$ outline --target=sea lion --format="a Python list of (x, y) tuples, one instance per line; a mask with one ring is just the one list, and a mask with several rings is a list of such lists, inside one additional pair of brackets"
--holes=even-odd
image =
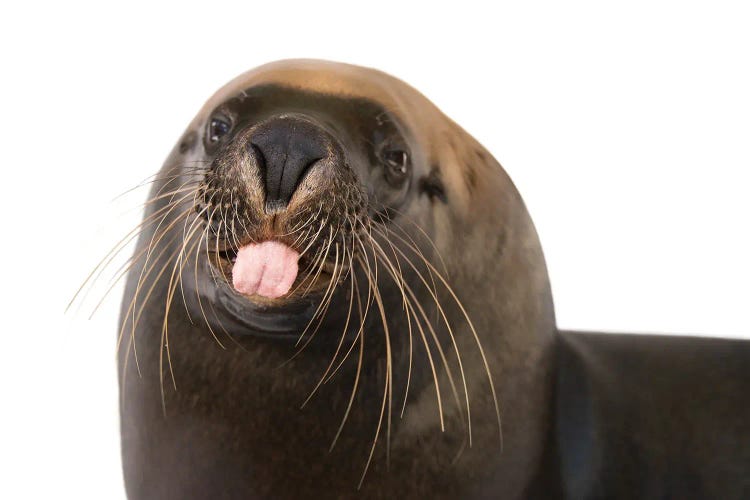
[(576, 480), (581, 467), (607, 460), (600, 455), (577, 453), (580, 412), (567, 411), (561, 393), (586, 398), (580, 364), (568, 336), (557, 333), (548, 275), (538, 237), (520, 195), (498, 162), (475, 140), (412, 87), (380, 71), (338, 63), (294, 59), (270, 64), (241, 75), (216, 93), (192, 121), (155, 178), (127, 278), (119, 345), (122, 446), (126, 490), (130, 498), (551, 498), (604, 491), (596, 480)]

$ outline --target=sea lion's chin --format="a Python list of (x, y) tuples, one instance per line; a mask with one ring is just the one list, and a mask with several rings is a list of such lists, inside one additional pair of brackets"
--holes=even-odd
[(233, 288), (231, 284), (225, 281), (215, 281), (215, 302), (217, 306), (214, 316), (219, 328), (223, 329), (236, 336), (249, 336), (275, 338), (297, 338), (313, 318), (318, 305), (321, 301), (322, 293), (311, 293), (304, 296), (269, 298), (255, 294), (251, 295), (242, 294)]

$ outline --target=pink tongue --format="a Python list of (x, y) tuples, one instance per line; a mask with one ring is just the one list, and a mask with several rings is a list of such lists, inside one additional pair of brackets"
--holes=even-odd
[(233, 286), (238, 292), (248, 295), (256, 294), (269, 298), (278, 298), (288, 293), (298, 274), (298, 264), (299, 254), (288, 246), (276, 241), (267, 241), (257, 244), (253, 243), (240, 248), (232, 270)]

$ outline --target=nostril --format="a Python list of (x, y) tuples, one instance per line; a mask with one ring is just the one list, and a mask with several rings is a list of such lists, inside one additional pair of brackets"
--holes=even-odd
[(261, 175), (264, 179), (266, 176), (266, 169), (267, 171), (266, 163), (266, 159), (260, 147), (252, 142), (248, 142), (248, 152), (255, 160)]
[(320, 158), (315, 158), (311, 160), (305, 165), (304, 165), (299, 174), (296, 180), (296, 182), (293, 188), (293, 191), (296, 191), (299, 187), (306, 175), (309, 170), (317, 163), (323, 159), (323, 157), (318, 157)]

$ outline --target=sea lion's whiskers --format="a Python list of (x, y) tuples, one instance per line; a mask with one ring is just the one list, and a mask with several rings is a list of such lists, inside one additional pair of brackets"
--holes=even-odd
[[(420, 314), (428, 329), (445, 368), (447, 377), (455, 400), (459, 407), (461, 406), (460, 401), (452, 373), (441, 345), (430, 321), (426, 313), (422, 307), (416, 295), (408, 284), (404, 280), (403, 285), (405, 290)], [(419, 318), (415, 315), (415, 322), (419, 330), (422, 341), (427, 353), (433, 375), (433, 379), (436, 386), (436, 394), (441, 427), (441, 431), (445, 431), (441, 391), (436, 369), (432, 357), (427, 338), (421, 324), (417, 319)], [(386, 267), (387, 271), (391, 272), (390, 268)], [(392, 274), (393, 280), (397, 279)]]
[[(399, 278), (396, 283), (398, 285), (399, 281), (403, 281), (403, 274), (400, 263), (399, 259), (395, 257), (395, 251), (393, 247), (393, 244), (388, 237), (388, 236), (381, 231), (377, 232), (382, 235), (384, 239), (388, 244), (393, 252), (394, 258), (398, 271), (397, 275)], [(399, 288), (402, 294), (403, 306), (406, 307), (406, 295), (402, 287), (399, 286)], [(370, 223), (371, 228), (370, 231), (372, 231), (372, 224)], [(387, 232), (387, 229), (384, 230)]]
[(312, 223), (313, 221), (319, 214), (322, 210), (322, 204), (321, 204), (316, 214), (312, 214), (304, 221), (298, 223), (285, 233), (278, 234), (279, 237), (283, 237), (292, 235), (299, 231), (303, 230), (307, 225)]
[[(389, 222), (397, 229), (409, 240), (408, 242), (401, 238), (401, 242), (422, 260), (425, 260), (426, 258), (422, 250), (408, 232), (403, 229), (396, 221), (392, 220)], [(437, 255), (447, 273), (447, 269), (441, 255), (437, 249), (421, 227), (416, 222), (410, 221), (407, 216), (406, 220), (423, 233), (424, 233), (435, 250)], [(382, 224), (379, 226), (381, 233), (386, 241), (388, 241), (395, 256), (395, 250), (388, 235), (389, 231), (387, 224)], [(430, 270), (427, 270), (433, 290), (437, 294), (437, 286)], [(385, 235), (381, 232), (385, 231)]]
[[(321, 232), (327, 224), (327, 218), (319, 221), (318, 229), (312, 237), (308, 238), (309, 240), (307, 244), (299, 254), (300, 258), (304, 257), (313, 247), (318, 240), (319, 236)], [(314, 251), (316, 252), (315, 255), (319, 254), (320, 248)]]
[[(132, 187), (115, 196), (110, 202), (114, 202), (132, 192), (141, 188), (160, 181), (168, 181), (168, 183), (187, 174), (196, 173), (206, 169), (203, 167), (184, 167), (184, 162), (173, 167), (169, 171), (162, 173), (158, 172), (147, 177)], [(178, 171), (175, 173), (170, 173), (173, 171)]]
[[(168, 257), (158, 274), (154, 277), (141, 306), (136, 310), (137, 297), (139, 297), (144, 280), (150, 277), (153, 271), (161, 258), (169, 249), (169, 245), (165, 245), (144, 274), (143, 269), (136, 283), (136, 289), (126, 311), (123, 314), (123, 319), (118, 337), (117, 348), (119, 349), (127, 322), (127, 318), (131, 317), (131, 338), (136, 366), (139, 376), (142, 376), (137, 355), (137, 348), (135, 340), (135, 331), (144, 309), (148, 303), (149, 299), (160, 279), (168, 267), (169, 262), (177, 256), (180, 249), (176, 249)], [(160, 241), (170, 228), (165, 228), (157, 242)], [(178, 234), (173, 234), (169, 244), (177, 238)], [(144, 263), (145, 268), (148, 263)], [(173, 222), (180, 221), (178, 219)]]
[[(318, 270), (321, 262), (324, 262), (326, 257), (328, 248), (321, 244), (316, 251), (306, 271), (305, 276), (298, 280), (298, 284), (289, 294), (290, 296), (295, 294), (307, 281), (311, 276), (314, 271)], [(299, 254), (298, 259), (301, 259), (309, 251), (316, 242), (323, 228), (327, 225), (329, 217), (327, 215), (326, 219), (321, 221), (319, 229), (316, 233), (310, 240), (306, 248)], [(303, 296), (307, 294), (311, 286), (315, 283), (315, 279), (311, 279), (306, 289), (302, 294)]]
[[(441, 253), (434, 241), (424, 229), (407, 214), (394, 208), (389, 208), (389, 210), (393, 211), (407, 222), (408, 222), (425, 237), (440, 261), (445, 273), (448, 274), (447, 266)], [(402, 232), (416, 247), (416, 244), (407, 231), (400, 225), (395, 220), (391, 220), (390, 223)]]
[[(364, 328), (364, 319), (366, 319), (367, 311), (363, 312), (361, 294), (357, 280), (356, 273), (352, 270), (350, 273), (350, 277), (352, 281), (352, 285), (356, 291), (356, 295), (358, 311), (358, 315), (361, 321), (359, 327), (357, 327), (357, 333)], [(324, 380), (324, 384), (329, 383), (346, 360), (353, 350), (356, 344), (356, 340), (357, 336), (356, 335), (346, 352), (336, 366)], [(352, 240), (352, 248), (349, 252), (350, 258), (349, 267), (353, 269), (355, 255), (354, 250), (354, 240)]]
[(187, 249), (189, 238), (192, 238), (198, 229), (196, 226), (185, 239), (175, 261), (167, 288), (167, 293), (161, 337), (159, 357), (160, 388), (162, 400), (162, 410), (166, 417), (166, 403), (163, 379), (163, 356), (166, 350), (168, 366), (174, 389), (177, 390), (177, 386), (171, 359), (171, 353), (169, 348), (168, 321), (170, 311), (176, 289), (181, 280), (182, 272), (184, 265), (184, 255), (186, 248), (188, 253), (192, 253), (193, 248), (200, 244), (200, 238), (196, 238), (190, 249)]
[[(341, 269), (339, 266), (339, 252), (337, 243), (336, 251), (334, 272), (317, 310), (311, 319), (307, 324), (305, 328), (295, 344), (295, 348), (298, 345), (307, 330), (317, 318), (317, 323), (315, 327), (304, 343), (287, 362), (291, 361), (301, 354), (302, 352), (312, 340), (319, 329), (324, 320), (330, 305), (335, 289), (335, 284), (339, 278), (341, 271), (336, 274), (336, 269)], [(302, 409), (310, 397), (308, 397), (301, 406)]]
[(232, 231), (230, 231), (230, 226), (228, 221), (229, 215), (229, 211), (230, 205), (225, 201), (225, 197), (226, 193), (222, 192), (219, 203), (220, 205), (220, 212), (221, 220), (224, 231), (223, 241), (227, 243), (229, 247), (238, 250), (239, 246)]
[[(368, 286), (368, 296), (366, 302), (366, 307), (363, 314), (359, 292), (357, 294), (359, 315), (361, 325), (354, 340), (353, 345), (359, 340), (359, 352), (356, 371), (352, 389), (348, 403), (341, 421), (329, 448), (329, 453), (333, 450), (340, 436), (350, 413), (357, 391), (363, 363), (364, 343), (364, 326), (368, 312), (372, 304), (371, 299), (370, 290)], [(341, 365), (340, 363), (329, 377), (332, 377)], [(344, 356), (341, 363), (343, 363), (348, 356)]]
[[(429, 285), (422, 274), (410, 259), (401, 250), (396, 247), (392, 247), (406, 261), (422, 282), (432, 297), (435, 304), (445, 324), (455, 352), (465, 396), (466, 406), (469, 444), (471, 447), (472, 441), (471, 413), (469, 393), (461, 355), (453, 330), (436, 293)], [(410, 295), (413, 295), (413, 291), (409, 285), (405, 283), (405, 286)], [(447, 371), (449, 371), (446, 359), (442, 353), (442, 349), (440, 349)], [(379, 251), (384, 253), (382, 247), (375, 241)], [(428, 326), (433, 333), (436, 344), (439, 344), (432, 328)], [(386, 236), (379, 229), (375, 228), (381, 235)], [(417, 305), (421, 310), (421, 305)], [(460, 403), (456, 401), (459, 406), (460, 409)], [(452, 378), (449, 374), (449, 380)]]
[[(173, 224), (168, 225), (160, 234), (159, 232), (163, 223), (166, 221), (174, 209), (190, 198), (191, 193), (189, 193), (176, 200), (172, 197), (166, 205), (157, 211), (150, 217), (145, 220), (148, 220), (166, 210), (166, 211), (160, 219), (153, 231), (154, 233), (148, 244), (140, 252), (146, 251), (146, 256), (145, 265), (148, 261), (155, 245), (160, 240), (164, 233), (172, 228)], [(184, 210), (174, 217), (177, 222), (184, 217), (187, 219), (187, 215), (192, 211), (192, 207)]]
[(301, 241), (305, 241), (310, 235), (313, 229), (311, 225), (313, 221), (306, 225), (306, 229), (302, 228), (298, 231), (299, 233), (295, 239), (290, 246), (293, 248), (297, 247)]
[[(311, 280), (306, 289), (302, 294), (306, 296), (312, 286), (318, 279), (324, 267), (328, 257), (330, 250), (330, 246), (333, 240), (338, 233), (340, 227), (336, 226), (335, 234), (331, 234), (334, 228), (329, 227), (329, 237), (325, 241), (325, 245), (326, 249), (324, 254), (317, 265), (317, 270), (314, 277)], [(333, 279), (328, 284), (333, 283)]]
[[(200, 225), (200, 214), (193, 216), (192, 221), (188, 228), (188, 223), (189, 217), (186, 217), (183, 226), (183, 249), (187, 240), (187, 234), (192, 232), (196, 224)], [(193, 325), (195, 324), (189, 311), (188, 304), (185, 295), (183, 282), (180, 278), (179, 282), (180, 290), (183, 301), (183, 305), (189, 322)], [(193, 198), (193, 202), (192, 206), (195, 206), (196, 198), (198, 193), (197, 190)], [(181, 253), (179, 257), (180, 259), (184, 258), (185, 254)]]
[(327, 214), (325, 219), (321, 220), (319, 229), (316, 233), (310, 240), (307, 246), (300, 254), (300, 258), (304, 256), (308, 250), (312, 247), (317, 240), (320, 234), (324, 228), (328, 223), (329, 218), (331, 214)]
[[(413, 356), (413, 333), (411, 321), (414, 314), (413, 308), (403, 286), (405, 279), (400, 265), (400, 261), (395, 254), (395, 250), (390, 239), (385, 234), (384, 238), (390, 247), (395, 261), (398, 268), (396, 274), (391, 273), (397, 286), (401, 292), (407, 323), (409, 346), (409, 359), (407, 371), (407, 378), (404, 392), (404, 396), (400, 415), (402, 419), (405, 410), (411, 379)], [(383, 251), (383, 256), (388, 263), (390, 261)], [(386, 228), (385, 224), (383, 227)]]
[[(317, 318), (317, 322), (315, 327), (305, 342), (295, 353), (290, 360), (296, 358), (312, 340), (324, 320), (331, 302), (335, 288), (336, 281), (339, 277), (334, 274), (329, 282), (320, 304), (319, 305), (315, 313), (295, 343), (295, 347), (299, 345), (306, 332), (312, 324)], [(338, 244), (336, 247), (336, 258), (334, 272), (338, 266)]]
[[(143, 281), (150, 274), (151, 270), (155, 267), (158, 260), (168, 249), (170, 244), (177, 239), (179, 234), (172, 235), (151, 266), (147, 268), (152, 251), (152, 245), (160, 243), (164, 237), (181, 219), (189, 214), (190, 210), (185, 210), (176, 216), (173, 222), (166, 227), (162, 229), (160, 233), (154, 234), (150, 244), (137, 253), (137, 258), (132, 262), (131, 267), (145, 255), (145, 258), (137, 282), (135, 292), (127, 311), (124, 316), (127, 317), (135, 307)], [(123, 321), (118, 342), (118, 349), (122, 335), (125, 321)], [(137, 322), (134, 321), (133, 332)], [(102, 297), (100, 304), (104, 299)]]
[[(143, 310), (159, 278), (155, 278), (153, 283), (147, 294), (147, 296), (136, 317), (135, 310), (136, 300), (139, 294), (144, 279), (149, 276), (160, 258), (168, 249), (170, 244), (175, 240), (177, 235), (173, 235), (161, 251), (154, 262), (150, 266), (148, 271), (144, 272), (148, 262), (144, 262), (143, 268), (137, 282), (136, 290), (126, 312), (123, 315), (123, 320), (118, 337), (115, 351), (119, 351), (124, 332), (125, 327), (127, 323), (127, 318), (131, 317), (132, 326), (131, 334), (125, 352), (122, 370), (121, 397), (121, 405), (124, 405), (125, 384), (126, 384), (131, 348), (139, 377), (142, 376), (139, 362), (138, 361), (135, 334), (135, 328), (140, 319)], [(166, 228), (157, 239), (157, 244), (163, 237), (170, 228)], [(162, 270), (166, 269), (165, 265)], [(140, 255), (144, 255), (141, 251)], [(131, 311), (133, 311), (132, 318)]]
[[(219, 236), (221, 232), (224, 221), (219, 221), (219, 227), (218, 225), (217, 235), (215, 239), (215, 254), (218, 256), (220, 253), (220, 246), (219, 244), (221, 239)], [(224, 266), (217, 266), (222, 277), (226, 282), (230, 282), (224, 270)], [(214, 211), (210, 217), (212, 219), (214, 214), (218, 207), (216, 207)]]
[[(428, 328), (444, 365), (453, 396), (459, 409), (461, 406), (454, 378), (446, 357), (432, 325), (412, 289), (404, 279), (400, 269), (395, 267), (383, 248), (375, 239), (371, 237), (370, 242), (375, 255), (380, 255), (386, 263), (386, 269), (394, 281), (401, 290), (407, 292), (410, 298), (414, 301)], [(466, 391), (466, 381), (462, 365), (459, 360), (460, 373), (464, 386), (468, 409), (468, 391)], [(380, 235), (385, 237), (383, 232), (370, 223), (371, 230), (375, 231)], [(424, 333), (420, 325), (420, 330), (423, 336), (425, 347), (429, 350)], [(402, 415), (405, 407), (406, 397), (408, 394), (408, 388), (404, 398), (404, 405), (402, 408)], [(439, 395), (439, 387), (435, 376), (436, 386), (436, 390)], [(463, 423), (463, 415), (459, 411), (459, 417)], [(410, 260), (404, 256), (409, 264), (414, 267)], [(440, 413), (442, 427), (442, 409)], [(394, 259), (398, 261), (397, 257), (394, 253)], [(418, 327), (419, 325), (418, 319), (416, 318)], [(429, 287), (425, 281), (425, 286)], [(411, 351), (410, 353), (410, 363), (411, 361)], [(395, 250), (393, 246), (390, 247)]]
[(234, 209), (230, 217), (231, 225), (231, 233), (234, 244), (236, 249), (239, 250), (242, 246), (242, 245), (237, 236), (237, 232), (235, 227), (235, 223), (238, 218), (236, 215), (237, 207), (237, 203), (234, 199), (234, 192), (230, 190), (230, 199), (229, 203), (227, 207), (227, 212), (230, 208)]
[[(380, 244), (376, 250), (376, 242), (369, 231), (370, 236), (370, 242), (375, 254), (379, 253), (384, 260), (388, 271), (402, 295), (402, 302), (405, 312), (407, 323), (409, 346), (409, 359), (407, 372), (407, 376), (402, 407), (399, 418), (403, 418), (411, 379), (413, 356), (413, 341), (412, 318), (415, 313), (409, 297), (408, 297), (404, 288), (405, 281), (399, 260), (395, 254), (392, 242), (386, 237), (385, 239), (393, 251), (393, 255), (396, 266), (380, 247)], [(414, 317), (414, 319), (418, 324), (418, 318)], [(369, 224), (372, 231), (372, 224)]]
[[(496, 414), (500, 441), (502, 442), (502, 429), (499, 405), (489, 365), (483, 348), (477, 332), (465, 308), (453, 289), (439, 271), (430, 263), (428, 259), (422, 259), (426, 266), (436, 275), (461, 311), (471, 331), (481, 357), (490, 387)], [(398, 238), (405, 242), (401, 237), (394, 233), (393, 234)]]
[[(316, 327), (309, 339), (302, 348), (295, 353), (294, 358), (308, 344), (314, 334), (318, 329), (323, 320), (333, 294), (338, 277), (334, 275), (329, 282), (322, 299), (311, 319), (296, 341), (295, 346), (298, 346), (307, 331), (315, 319), (320, 316), (320, 318)], [(330, 248), (330, 244), (328, 244), (324, 254), (317, 265), (318, 271), (311, 281), (311, 285), (316, 281), (324, 265), (325, 265)], [(338, 244), (336, 247), (336, 263), (338, 263)], [(306, 295), (310, 287), (302, 294)], [(334, 230), (329, 228), (329, 232)]]
[[(354, 289), (355, 283), (354, 279), (350, 279), (351, 286), (350, 289), (348, 309), (346, 319), (335, 351), (328, 365), (312, 390), (301, 406), (303, 407), (306, 405), (316, 392), (320, 386), (324, 383), (326, 377), (335, 363), (347, 333), (354, 301)], [(346, 258), (346, 248), (344, 248), (345, 254), (343, 258)], [(351, 262), (351, 256), (350, 258), (350, 264)]]
[[(125, 405), (125, 387), (127, 379), (128, 371), (127, 369), (130, 355), (131, 347), (135, 340), (130, 337), (123, 356), (121, 376), (121, 381), (119, 385), (120, 393), (120, 405), (123, 409)], [(117, 351), (119, 354), (119, 346)]]
[[(239, 221), (243, 231), (243, 236), (251, 241), (255, 240), (252, 238), (250, 229), (248, 227), (242, 217), (239, 217), (236, 213), (234, 217), (234, 218)], [(239, 201), (235, 202), (239, 205)], [(238, 210), (237, 206), (234, 210)]]
[[(217, 213), (221, 208), (221, 202), (214, 203), (214, 199), (218, 193), (218, 191), (214, 190), (209, 198), (205, 202), (205, 207), (201, 210), (200, 215), (207, 214), (204, 220), (206, 231), (204, 238), (206, 241), (206, 257), (209, 262), (214, 259), (210, 258), (208, 251), (208, 243), (211, 238), (213, 238), (215, 243), (215, 252), (218, 257), (219, 253), (219, 244), (222, 239), (221, 235), (222, 227), (222, 221), (215, 222), (215, 217)], [(227, 281), (227, 278), (224, 272), (223, 266), (218, 266), (223, 278)], [(209, 239), (209, 234), (212, 235)]]
[[(206, 262), (211, 262), (212, 258), (209, 252), (209, 235), (211, 231), (210, 227), (211, 221), (211, 214), (209, 214), (208, 221), (204, 221), (204, 229), (200, 238), (204, 244), (199, 245), (196, 249), (195, 264), (195, 289), (199, 304), (206, 326), (209, 328), (210, 332), (222, 349), (227, 348), (220, 342), (212, 328), (208, 319), (206, 316), (200, 296), (200, 291), (198, 283), (198, 255), (202, 246), (205, 251)], [(208, 304), (213, 314), (213, 317), (217, 320), (218, 325), (227, 337), (236, 345), (244, 350), (244, 347), (227, 331), (218, 315), (212, 302), (210, 300)], [(208, 207), (204, 207), (206, 212)], [(216, 278), (214, 282), (216, 285)]]
[[(389, 354), (390, 352), (390, 341), (386, 343), (387, 356), (386, 365), (386, 373), (384, 383), (383, 397), (379, 416), (372, 445), (363, 471), (359, 481), (357, 489), (360, 490), (372, 459), (382, 425), (386, 404), (388, 394), (389, 368), (388, 364), (390, 360)], [(368, 282), (368, 288), (372, 290), (374, 299), (378, 306), (381, 312), (381, 318), (384, 313), (382, 309), (382, 302), (377, 290), (377, 268), (375, 268), (375, 276), (373, 277), (372, 273), (367, 272)], [(366, 256), (364, 247), (362, 255), (367, 264), (368, 269), (370, 268), (369, 261)]]
[[(386, 384), (383, 391), (387, 391), (388, 407), (388, 417), (386, 423), (386, 468), (390, 467), (390, 444), (392, 416), (393, 388), (393, 372), (392, 351), (389, 326), (387, 321), (383, 302), (377, 282), (375, 282), (374, 296), (379, 310), (384, 333), (386, 352)], [(373, 252), (373, 262), (376, 269), (378, 264), (377, 252)], [(377, 435), (373, 444), (373, 450), (377, 439)]]
[(404, 396), (399, 418), (403, 418), (406, 406), (411, 380), (413, 359), (413, 334), (412, 325), (413, 307), (407, 298), (404, 305), (406, 314), (409, 345), (409, 357), (407, 371), (407, 377), (404, 392)]
[[(162, 224), (166, 221), (173, 210), (179, 206), (185, 201), (189, 199), (192, 195), (194, 199), (196, 193), (188, 193), (176, 200), (170, 198), (169, 202), (163, 208), (155, 213), (159, 213), (161, 210), (168, 209), (161, 218), (154, 229), (155, 234), (160, 230)], [(147, 245), (148, 253), (149, 256), (155, 244), (155, 241), (159, 241), (154, 234)], [(193, 207), (191, 206), (182, 211), (176, 218), (178, 220), (187, 214), (193, 211)], [(171, 225), (164, 230), (168, 230), (173, 226)]]
[[(215, 213), (218, 212), (218, 225), (216, 234), (216, 238), (217, 242), (220, 240), (225, 242), (228, 244), (230, 243), (226, 221), (224, 206), (224, 198), (225, 194), (222, 190), (222, 192), (218, 192), (219, 198), (215, 205), (216, 209)], [(224, 233), (222, 236), (222, 230)]]
[[(359, 357), (357, 361), (357, 370), (354, 378), (354, 382), (347, 406), (338, 429), (329, 449), (329, 453), (336, 444), (347, 420), (353, 404), (362, 370), (362, 362), (364, 350), (365, 323), (374, 299), (372, 295), (372, 288), (369, 281), (371, 275), (369, 262), (366, 255), (364, 261), (358, 253), (354, 257), (361, 267), (365, 271), (368, 278), (367, 295), (363, 314), (362, 304), (359, 293), (359, 287), (356, 281), (356, 273), (352, 273), (352, 276), (355, 281), (355, 287), (357, 290), (357, 310), (359, 311), (360, 323), (355, 340), (359, 339)], [(326, 381), (330, 380), (336, 373), (348, 356), (348, 352), (333, 371)], [(367, 268), (362, 262), (367, 262)]]
[[(173, 218), (175, 219), (162, 230), (161, 226), (173, 210), (180, 202), (189, 196), (185, 196), (184, 198), (175, 203), (171, 203), (163, 208), (171, 207), (163, 216), (157, 225), (149, 242), (138, 254), (139, 258), (145, 254), (145, 259), (138, 278), (135, 292), (131, 303), (125, 316), (127, 317), (131, 310), (135, 311), (135, 307), (143, 282), (150, 273), (160, 258), (166, 251), (178, 235), (174, 235), (166, 244), (157, 257), (157, 260), (147, 269), (148, 263), (151, 258), (153, 251), (159, 244), (165, 235), (185, 217), (186, 221), (192, 211), (192, 207), (184, 210)], [(137, 322), (134, 317), (132, 328), (134, 332)], [(145, 299), (144, 303), (149, 300), (150, 292)]]
[[(187, 233), (193, 233), (193, 227), (199, 227), (203, 222), (202, 216), (207, 212), (208, 207), (206, 204), (200, 211), (195, 214), (189, 228), (187, 226), (187, 217), (183, 229), (183, 248), (187, 239)], [(201, 245), (196, 246), (195, 280), (196, 292), (200, 309), (207, 326), (210, 332), (219, 345), (224, 348), (223, 344), (220, 342), (208, 323), (201, 301), (200, 296), (197, 292), (198, 288), (197, 273), (197, 263)], [(181, 293), (187, 316), (191, 324), (194, 324), (187, 305), (188, 303), (184, 291), (183, 281), (180, 279), (180, 285)], [(201, 242), (205, 242), (209, 231), (209, 226), (206, 224), (198, 239)], [(197, 207), (197, 197), (200, 191), (196, 190), (193, 198), (192, 207)], [(180, 257), (184, 255), (182, 253)]]
[[(207, 245), (203, 245), (207, 240), (209, 230), (208, 226), (205, 226), (199, 238), (200, 244), (196, 246), (196, 252), (194, 258), (194, 268), (193, 272), (194, 276), (195, 293), (200, 311), (205, 324), (213, 338), (222, 349), (226, 349), (223, 343), (219, 340), (208, 319), (203, 305), (199, 288), (198, 273), (198, 266), (200, 251), (203, 246), (207, 249)], [(221, 323), (214, 310), (214, 317)], [(205, 207), (201, 212), (201, 213), (207, 209)], [(227, 335), (229, 334), (224, 330)]]
[[(318, 264), (323, 255), (325, 251), (324, 247), (320, 246), (315, 252), (313, 256), (304, 272), (304, 276), (298, 279), (298, 283), (287, 295), (292, 296), (298, 292), (300, 288), (306, 285), (309, 279), (311, 279), (312, 275), (318, 268)], [(300, 294), (304, 296), (304, 293)]]
[[(139, 278), (137, 282), (136, 291), (133, 297), (134, 303), (137, 301), (142, 281), (145, 278), (143, 274), (153, 253), (154, 249), (158, 246), (164, 236), (184, 218), (186, 223), (190, 214), (193, 210), (191, 206), (175, 216), (174, 220), (160, 231), (161, 226), (173, 210), (171, 209), (163, 216), (154, 230), (154, 234), (145, 248), (146, 252), (144, 261)], [(176, 208), (177, 204), (173, 204), (171, 207)], [(137, 327), (134, 321), (133, 330)], [(168, 243), (171, 244), (175, 237)]]
[[(76, 300), (80, 298), (79, 305), (85, 302), (93, 286), (121, 251), (125, 249), (130, 243), (134, 239), (159, 217), (162, 211), (175, 208), (168, 205), (143, 220), (132, 229), (112, 247), (90, 272), (73, 296), (64, 310), (67, 312)], [(131, 268), (129, 267), (120, 273), (122, 267), (114, 272), (121, 275), (115, 280), (115, 284)], [(125, 265), (140, 257), (138, 256), (133, 256), (126, 261)], [(89, 315), (89, 320), (93, 315), (99, 306), (99, 303)], [(109, 292), (109, 289), (99, 302), (101, 303)], [(113, 283), (110, 287), (110, 289), (114, 287)], [(86, 290), (81, 296), (84, 289)]]
[(136, 208), (142, 209), (146, 208), (150, 205), (164, 199), (173, 197), (174, 195), (189, 191), (191, 192), (195, 191), (197, 193), (200, 187), (200, 182), (195, 180), (186, 181), (186, 182), (174, 189), (162, 192), (163, 188), (158, 191), (155, 195), (147, 199)]

